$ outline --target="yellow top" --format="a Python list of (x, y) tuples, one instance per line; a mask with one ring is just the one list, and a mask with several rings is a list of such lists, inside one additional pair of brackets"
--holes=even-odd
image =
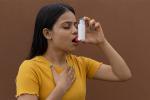
[[(52, 91), (54, 89), (55, 85), (51, 70), (50, 69), (51, 62), (46, 59), (45, 57), (41, 56), (37, 56), (33, 58), (32, 59), (23, 61), (19, 68), (19, 70), (16, 79), (16, 97), (24, 93), (37, 95), (39, 98), (39, 100), (45, 100)], [(72, 85), (63, 97), (63, 99), (61, 100), (85, 100), (86, 92), (86, 78), (93, 78), (94, 75), (96, 71), (100, 66), (102, 63), (86, 57), (81, 56), (77, 56), (71, 54), (66, 56), (66, 59), (69, 65), (73, 65), (70, 67), (73, 67), (75, 70), (76, 79)], [(54, 67), (59, 74), (62, 70), (63, 72), (63, 67), (58, 66), (54, 66)]]

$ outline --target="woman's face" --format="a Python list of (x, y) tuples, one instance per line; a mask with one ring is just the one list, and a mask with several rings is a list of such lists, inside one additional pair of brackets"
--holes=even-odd
[(52, 32), (52, 41), (51, 41), (53, 46), (59, 49), (66, 51), (71, 51), (75, 49), (75, 48), (78, 44), (77, 37), (78, 33), (77, 35), (77, 23), (75, 15), (70, 11), (68, 11), (66, 12), (59, 17), (59, 18), (53, 27)]

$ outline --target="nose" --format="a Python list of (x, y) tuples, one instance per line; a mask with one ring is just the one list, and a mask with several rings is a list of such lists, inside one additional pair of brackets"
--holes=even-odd
[(74, 25), (72, 32), (73, 35), (77, 35), (77, 29)]

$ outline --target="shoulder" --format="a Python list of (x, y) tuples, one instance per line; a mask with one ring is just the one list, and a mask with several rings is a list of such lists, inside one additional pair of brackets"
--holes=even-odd
[(96, 60), (89, 57), (82, 56), (72, 55), (74, 59), (78, 59), (76, 60), (81, 63), (83, 65), (90, 66), (102, 64), (104, 62)]
[(19, 71), (17, 72), (24, 73), (32, 73), (36, 72), (36, 63), (35, 65), (34, 61), (30, 60), (26, 60), (22, 61), (22, 62), (19, 67)]
[(73, 61), (78, 63), (82, 65), (86, 65), (93, 60), (91, 58), (79, 55), (77, 55), (71, 54), (71, 58)]
[(16, 77), (16, 81), (18, 82), (22, 82), (32, 80), (38, 80), (39, 79), (38, 76), (38, 72), (36, 66), (32, 60), (25, 60), (20, 64)]

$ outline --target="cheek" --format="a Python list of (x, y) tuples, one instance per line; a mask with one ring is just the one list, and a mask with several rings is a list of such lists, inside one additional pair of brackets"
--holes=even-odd
[(69, 32), (67, 31), (59, 31), (55, 36), (55, 38), (54, 39), (56, 44), (59, 45), (63, 46), (68, 44), (70, 42), (71, 38), (69, 37), (71, 37)]

